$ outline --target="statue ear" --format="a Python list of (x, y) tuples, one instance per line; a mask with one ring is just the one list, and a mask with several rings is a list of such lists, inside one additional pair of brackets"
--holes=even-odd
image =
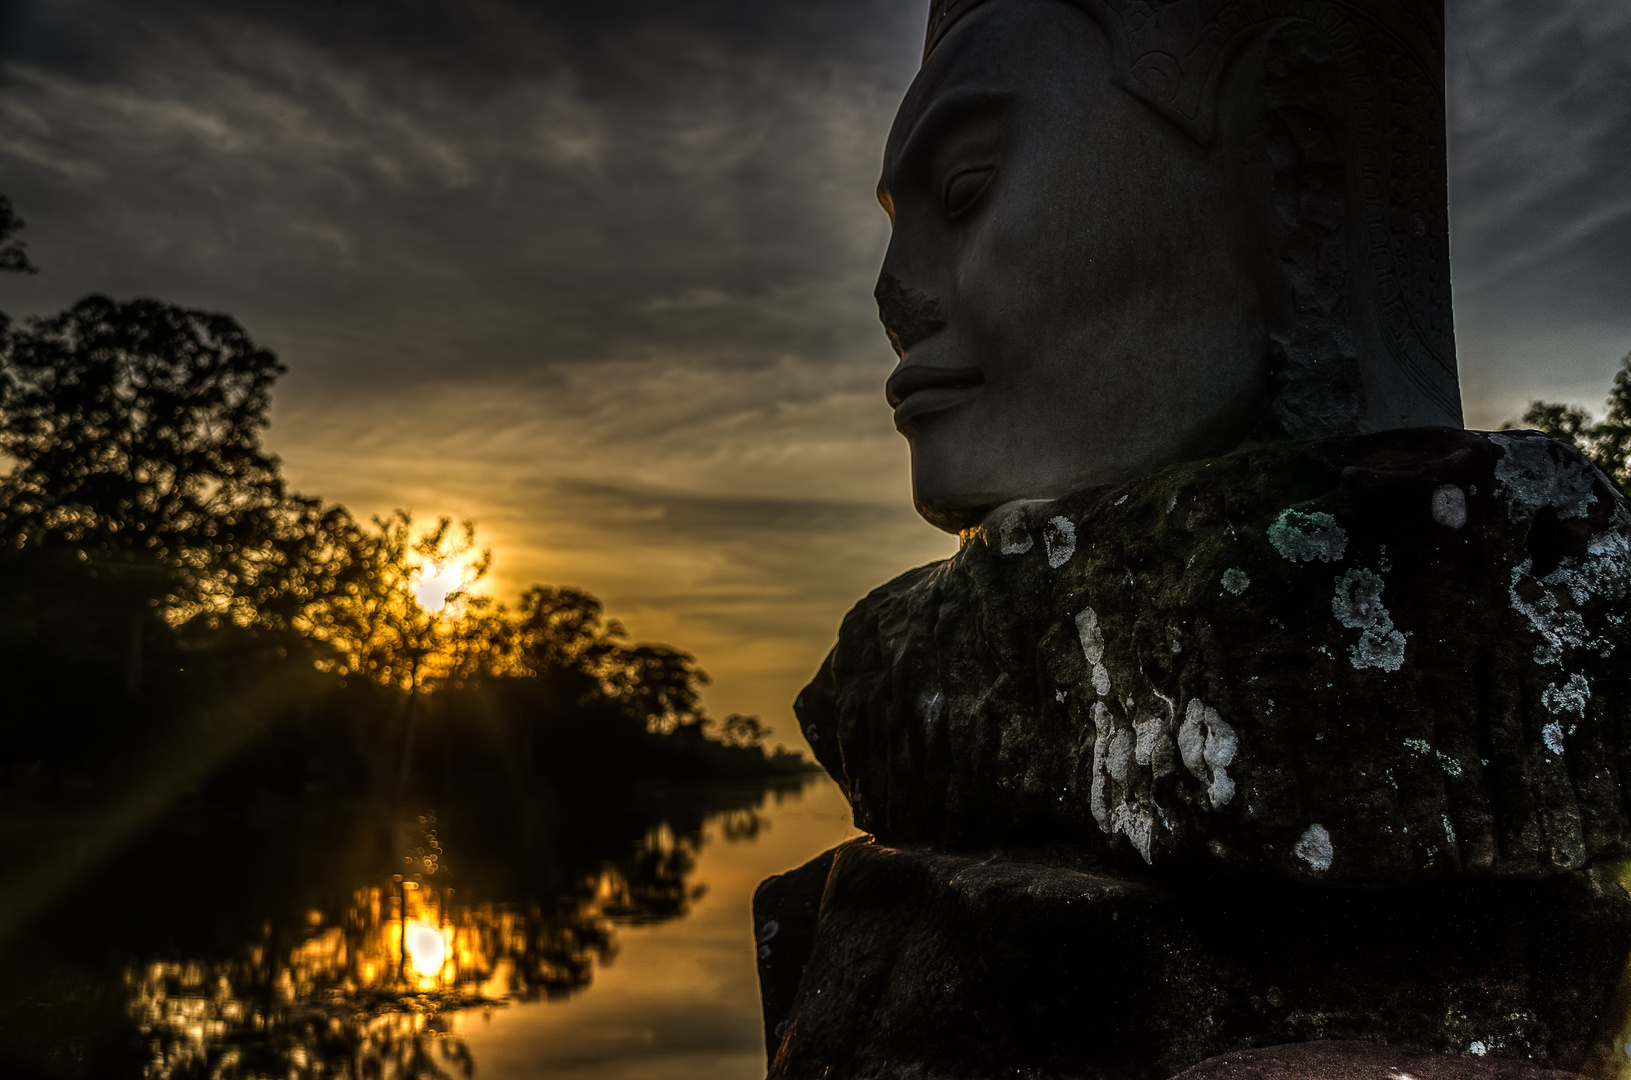
[(1239, 157), (1245, 199), (1252, 207), (1249, 242), (1258, 248), (1267, 331), (1266, 364), (1271, 387), (1259, 434), (1304, 438), (1353, 433), (1366, 411), (1364, 382), (1354, 324), (1355, 260), (1361, 258), (1358, 201), (1352, 197), (1352, 141), (1347, 90), (1339, 58), (1316, 26), (1299, 20), (1270, 29), (1232, 68), (1221, 121), (1222, 144)]

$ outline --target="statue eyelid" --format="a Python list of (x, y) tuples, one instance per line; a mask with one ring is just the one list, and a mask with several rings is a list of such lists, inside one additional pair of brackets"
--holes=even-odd
[(995, 164), (984, 163), (956, 170), (949, 175), (942, 186), (942, 202), (948, 216), (954, 219), (964, 216), (975, 206), (988, 188), (996, 170)]
[(990, 118), (1006, 106), (1010, 99), (1008, 95), (988, 92), (972, 92), (945, 98), (935, 103), (914, 126), (901, 145), (901, 149), (888, 173), (888, 187), (894, 189), (896, 178), (915, 172), (922, 175), (929, 170), (945, 144), (971, 122)]

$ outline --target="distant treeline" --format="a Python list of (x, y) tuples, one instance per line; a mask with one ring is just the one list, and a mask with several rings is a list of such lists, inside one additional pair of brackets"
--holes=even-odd
[(1601, 420), (1595, 420), (1587, 410), (1577, 405), (1534, 400), (1519, 421), (1509, 421), (1502, 427), (1509, 429), (1521, 426), (1538, 430), (1553, 438), (1578, 448), (1624, 491), (1631, 491), (1631, 352), (1627, 352), (1613, 380)]
[[(306, 791), (435, 789), (541, 776), (568, 783), (747, 775), (802, 769), (801, 756), (764, 748), (768, 729), (754, 716), (711, 720), (698, 699), (707, 678), (689, 654), (662, 645), (632, 644), (591, 594), (537, 585), (510, 608), (470, 589), (492, 563), (469, 522), (417, 523), (404, 511), (363, 524), (342, 507), (290, 491), (261, 438), (280, 362), (231, 318), (146, 299), (122, 302), (91, 295), (59, 314), (17, 322), (0, 312), (0, 669), (4, 741), (0, 754), (13, 782), (125, 768), (179, 753), (214, 758), (229, 774), (274, 779)], [(10, 202), (0, 195), (0, 271), (33, 273)]]

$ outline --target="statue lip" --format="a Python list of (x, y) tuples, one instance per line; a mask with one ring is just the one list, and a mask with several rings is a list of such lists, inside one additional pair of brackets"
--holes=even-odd
[(919, 364), (905, 364), (898, 367), (886, 382), (886, 398), (899, 414), (908, 399), (919, 392), (929, 390), (964, 390), (979, 388), (985, 381), (983, 373), (979, 368), (942, 368)]

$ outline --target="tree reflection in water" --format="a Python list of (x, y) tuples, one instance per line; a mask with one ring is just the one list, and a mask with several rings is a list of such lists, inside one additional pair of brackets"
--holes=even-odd
[[(307, 880), (285, 889), (276, 880), (220, 865), (220, 844), (207, 844), (218, 863), (182, 895), (151, 882), (165, 897), (147, 901), (171, 917), (156, 942), (123, 941), (122, 999), (140, 1075), (155, 1078), (420, 1078), (473, 1076), (476, 1063), (450, 1022), (457, 1010), (488, 1010), (515, 1001), (563, 998), (589, 985), (595, 968), (616, 956), (615, 927), (680, 918), (705, 887), (691, 880), (707, 819), (729, 840), (754, 839), (766, 826), (762, 789), (711, 794), (704, 802), (671, 798), (657, 811), (624, 806), (595, 815), (596, 828), (576, 827), (529, 851), (514, 846), (531, 835), (525, 824), (496, 839), (490, 821), (469, 831), (470, 849), (440, 838), (451, 816), (427, 812), (395, 825), (390, 859), (366, 858), (381, 872), (346, 891), (322, 886), (335, 868), (320, 865), (322, 829), (300, 831), (306, 861), (273, 858)], [(241, 929), (255, 915), (260, 925), (229, 940), (182, 942), (189, 925), (218, 921), (223, 912)], [(340, 844), (331, 857), (343, 871), (359, 861)], [(239, 844), (250, 864), (264, 863), (267, 852)], [(45, 1075), (94, 1075), (101, 1069), (58, 1068)], [(48, 1037), (74, 1039), (86, 1033), (58, 1030)], [(13, 1051), (0, 1036), (0, 1061)], [(107, 1043), (105, 1030), (88, 1041)]]

